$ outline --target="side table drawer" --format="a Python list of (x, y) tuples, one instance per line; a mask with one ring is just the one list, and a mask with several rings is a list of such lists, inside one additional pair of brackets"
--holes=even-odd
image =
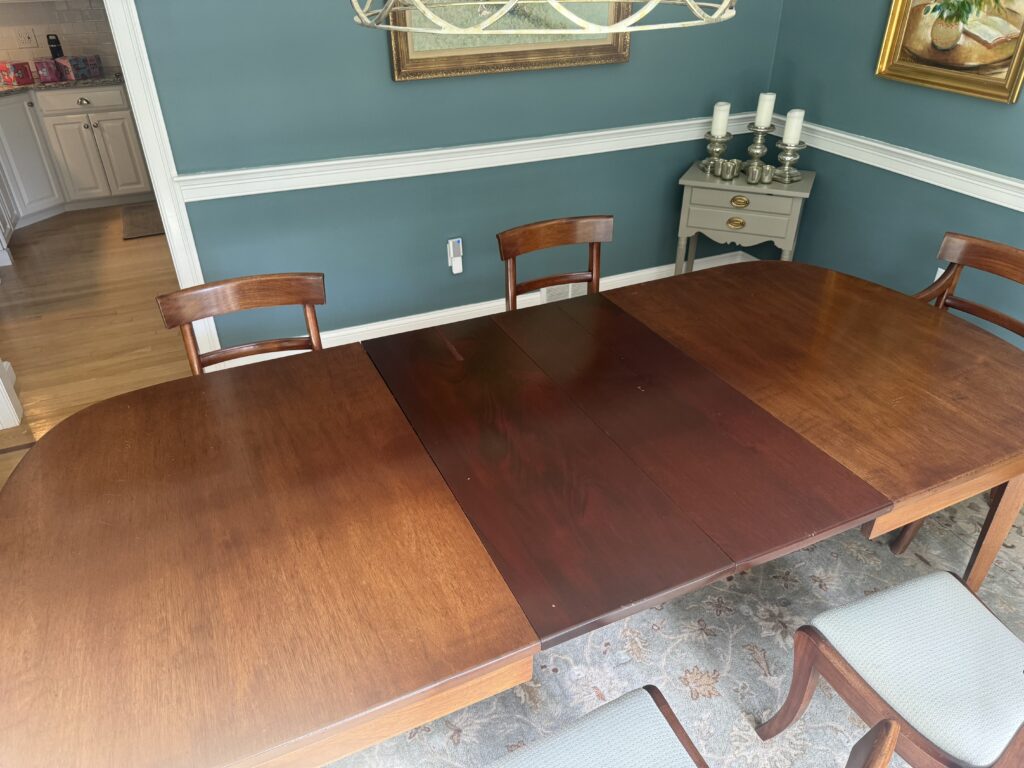
[(758, 193), (756, 185), (751, 185), (751, 192), (708, 189), (693, 189), (693, 206), (718, 207), (738, 211), (750, 211), (786, 215), (790, 214), (793, 208), (793, 199), (788, 197), (782, 197)]
[(789, 215), (780, 215), (752, 212), (746, 210), (699, 207), (695, 205), (689, 209), (688, 222), (689, 227), (739, 233), (754, 236), (763, 236), (767, 238), (786, 238), (792, 220)]

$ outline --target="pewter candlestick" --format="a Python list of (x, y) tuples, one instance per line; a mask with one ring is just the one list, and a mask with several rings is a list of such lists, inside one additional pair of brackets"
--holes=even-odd
[[(749, 146), (747, 151), (751, 159), (745, 162), (743, 165), (744, 172), (749, 174), (750, 168), (764, 168), (765, 164), (763, 158), (767, 153), (766, 136), (775, 130), (775, 126), (771, 125), (763, 127), (758, 126), (753, 122), (748, 125), (748, 129), (754, 136), (753, 143)], [(760, 172), (754, 175), (760, 177)], [(748, 181), (752, 178), (748, 174)], [(755, 181), (749, 183), (758, 183)]]
[(699, 168), (706, 174), (710, 175), (712, 172), (712, 167), (714, 160), (722, 157), (727, 147), (728, 142), (733, 138), (732, 134), (727, 132), (722, 136), (713, 136), (710, 131), (704, 136), (708, 143), (708, 157), (701, 161)]
[(774, 180), (785, 184), (793, 183), (799, 181), (802, 177), (801, 172), (794, 167), (796, 162), (800, 156), (799, 152), (806, 148), (806, 143), (801, 141), (796, 144), (785, 144), (780, 141), (777, 146), (780, 150), (778, 158), (779, 166), (775, 171), (774, 176)]

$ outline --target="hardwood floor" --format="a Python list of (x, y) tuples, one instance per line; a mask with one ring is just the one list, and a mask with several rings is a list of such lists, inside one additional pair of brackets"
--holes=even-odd
[(164, 236), (122, 240), (121, 207), (66, 213), (15, 232), (11, 247), (15, 265), (0, 269), (0, 357), (11, 362), (17, 376), (17, 389), (25, 411), (24, 423), (15, 429), (0, 430), (0, 484), (4, 483), (31, 444), (69, 415), (93, 403), (141, 387), (190, 374), (179, 334), (164, 329), (155, 304), (155, 296), (178, 287)]

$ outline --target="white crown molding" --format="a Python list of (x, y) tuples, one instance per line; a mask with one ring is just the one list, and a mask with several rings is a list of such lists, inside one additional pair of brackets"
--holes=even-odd
[[(1024, 211), (1024, 180), (1007, 176), (874, 139), (820, 125), (808, 123), (804, 128), (803, 139), (810, 147), (965, 195), (1017, 211)], [(775, 125), (783, 125), (786, 120), (783, 116), (775, 115)]]
[[(104, 4), (113, 35), (153, 187), (153, 191), (159, 208), (179, 285), (185, 287), (201, 284), (204, 280), (183, 195), (174, 180), (177, 172), (136, 7), (134, 0), (105, 0)], [(209, 351), (220, 347), (213, 319), (204, 319), (193, 324), (201, 351)]]
[[(407, 178), (554, 160), (676, 143), (703, 139), (711, 124), (710, 117), (547, 136), (543, 137), (393, 153), (340, 158), (321, 161), (214, 172), (179, 175), (175, 180), (184, 198), (188, 202)], [(730, 130), (736, 134), (745, 133), (754, 113), (736, 113), (730, 118)]]

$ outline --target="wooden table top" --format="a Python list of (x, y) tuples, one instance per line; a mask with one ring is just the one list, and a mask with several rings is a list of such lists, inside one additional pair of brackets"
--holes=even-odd
[(28, 453), (0, 495), (0, 766), (292, 766), (320, 764), (526, 680), (540, 638), (548, 645), (868, 520), (873, 534), (1024, 473), (1024, 352), (947, 313), (869, 283), (801, 264), (755, 262), (710, 270), (560, 303), (367, 342), (172, 382), (106, 401), (65, 420)]
[(872, 519), (891, 508), (886, 498), (792, 430), (602, 296), (594, 296), (372, 340), (365, 347), (547, 647), (730, 574)]
[(364, 352), (355, 345), (150, 387), (98, 404), (62, 422), (30, 451), (0, 495), (0, 766), (262, 766), (289, 740), (318, 741), (358, 724), (361, 714), (448, 684), (518, 657), (526, 658), (526, 675), (538, 639)]
[[(850, 276), (799, 263), (753, 262), (620, 289), (604, 295), (718, 375), (879, 490), (912, 518), (922, 499), (958, 501), (1024, 471), (1024, 351), (956, 316), (889, 289)], [(902, 518), (895, 516), (889, 527), (898, 527)]]

